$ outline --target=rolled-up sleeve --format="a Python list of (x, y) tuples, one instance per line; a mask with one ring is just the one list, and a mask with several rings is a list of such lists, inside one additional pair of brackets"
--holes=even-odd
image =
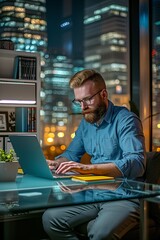
[(121, 120), (119, 124), (118, 131), (118, 132), (120, 147), (122, 150), (122, 157), (124, 158), (114, 161), (114, 162), (121, 171), (125, 177), (131, 178), (140, 177), (144, 174), (146, 163), (145, 147), (145, 143), (142, 126), (141, 122), (137, 116), (131, 113), (126, 115), (122, 113)]

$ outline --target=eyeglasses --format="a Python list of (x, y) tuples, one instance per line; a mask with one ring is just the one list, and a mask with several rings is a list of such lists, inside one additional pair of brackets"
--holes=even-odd
[(82, 101), (83, 103), (83, 104), (87, 105), (91, 105), (92, 103), (93, 98), (103, 90), (102, 88), (101, 90), (97, 92), (93, 95), (89, 97), (83, 98), (85, 99), (77, 100), (75, 99), (71, 101), (77, 106), (81, 106)]

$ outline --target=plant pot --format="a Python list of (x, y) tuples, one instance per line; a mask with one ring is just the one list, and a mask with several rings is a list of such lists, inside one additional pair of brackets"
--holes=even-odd
[(17, 161), (13, 161), (15, 162), (0, 162), (0, 181), (3, 182), (11, 182), (15, 181), (17, 175), (19, 164), (19, 162)]

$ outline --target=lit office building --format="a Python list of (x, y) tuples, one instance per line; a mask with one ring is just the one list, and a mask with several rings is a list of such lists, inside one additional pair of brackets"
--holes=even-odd
[[(127, 28), (128, 20), (128, 10), (127, 1), (123, 0), (104, 0), (102, 1), (97, 1), (97, 4), (88, 6), (86, 1), (85, 13), (84, 22), (84, 36), (84, 44), (85, 66), (87, 68), (93, 68), (102, 73), (103, 76), (106, 80), (107, 87), (110, 93), (110, 97), (113, 101), (119, 105), (124, 104), (123, 100), (128, 103), (128, 96), (126, 95), (128, 92), (128, 63), (129, 65), (128, 58), (128, 26)], [(124, 100), (120, 99), (122, 94)]]
[(54, 54), (50, 51), (49, 53), (45, 55), (45, 65), (43, 66), (44, 72), (43, 70), (42, 93), (42, 106), (41, 119), (43, 127), (43, 131), (44, 135), (42, 137), (43, 141), (43, 145), (45, 154), (57, 154), (64, 150), (71, 140), (72, 128), (73, 130), (71, 121), (72, 111), (71, 100), (73, 95), (70, 90), (69, 85), (70, 76), (72, 75), (73, 67), (72, 61), (64, 55), (58, 55)]
[(48, 54), (45, 55), (44, 65), (42, 68), (43, 73), (42, 76), (42, 104), (41, 121), (44, 134), (43, 141), (43, 151), (46, 156), (51, 158), (63, 151), (70, 142), (79, 123), (79, 115), (76, 114), (79, 110), (72, 105), (73, 93), (69, 87), (69, 81), (72, 75), (83, 68), (83, 15), (84, 7), (83, 0), (73, 0), (68, 3), (68, 2), (64, 0), (46, 1), (47, 7), (48, 41)]
[[(56, 111), (57, 113), (58, 102), (61, 101), (65, 102), (65, 109), (69, 106), (71, 105), (69, 99), (69, 83), (70, 77), (72, 74), (72, 68), (73, 66), (71, 62), (66, 56), (62, 55), (57, 55), (57, 56), (50, 53), (45, 54), (45, 65), (43, 66), (44, 70), (43, 90), (44, 89), (45, 89), (44, 94), (44, 99), (43, 108), (45, 112), (44, 121), (46, 123), (56, 123), (59, 121), (50, 114), (53, 112), (53, 108), (55, 113)], [(59, 105), (59, 109), (61, 109), (62, 111), (62, 109)]]
[(10, 1), (4, 0), (0, 2), (0, 12), (1, 16), (0, 27), (0, 39), (7, 39), (11, 40), (14, 44), (14, 49), (19, 51), (34, 52), (40, 52), (43, 57), (47, 47), (47, 33), (46, 26), (47, 28), (46, 17), (46, 0), (30, 1), (25, 0), (18, 1), (20, 0)]

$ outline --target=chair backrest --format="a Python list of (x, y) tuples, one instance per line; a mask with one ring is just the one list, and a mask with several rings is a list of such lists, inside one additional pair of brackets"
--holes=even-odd
[[(160, 152), (147, 152), (147, 162), (146, 167), (145, 178), (146, 182), (154, 184), (160, 184)], [(149, 203), (149, 213), (150, 217), (154, 219), (159, 225), (160, 223), (160, 204), (156, 203)]]
[(146, 182), (156, 184), (160, 184), (160, 152), (147, 152), (147, 162), (145, 176)]

